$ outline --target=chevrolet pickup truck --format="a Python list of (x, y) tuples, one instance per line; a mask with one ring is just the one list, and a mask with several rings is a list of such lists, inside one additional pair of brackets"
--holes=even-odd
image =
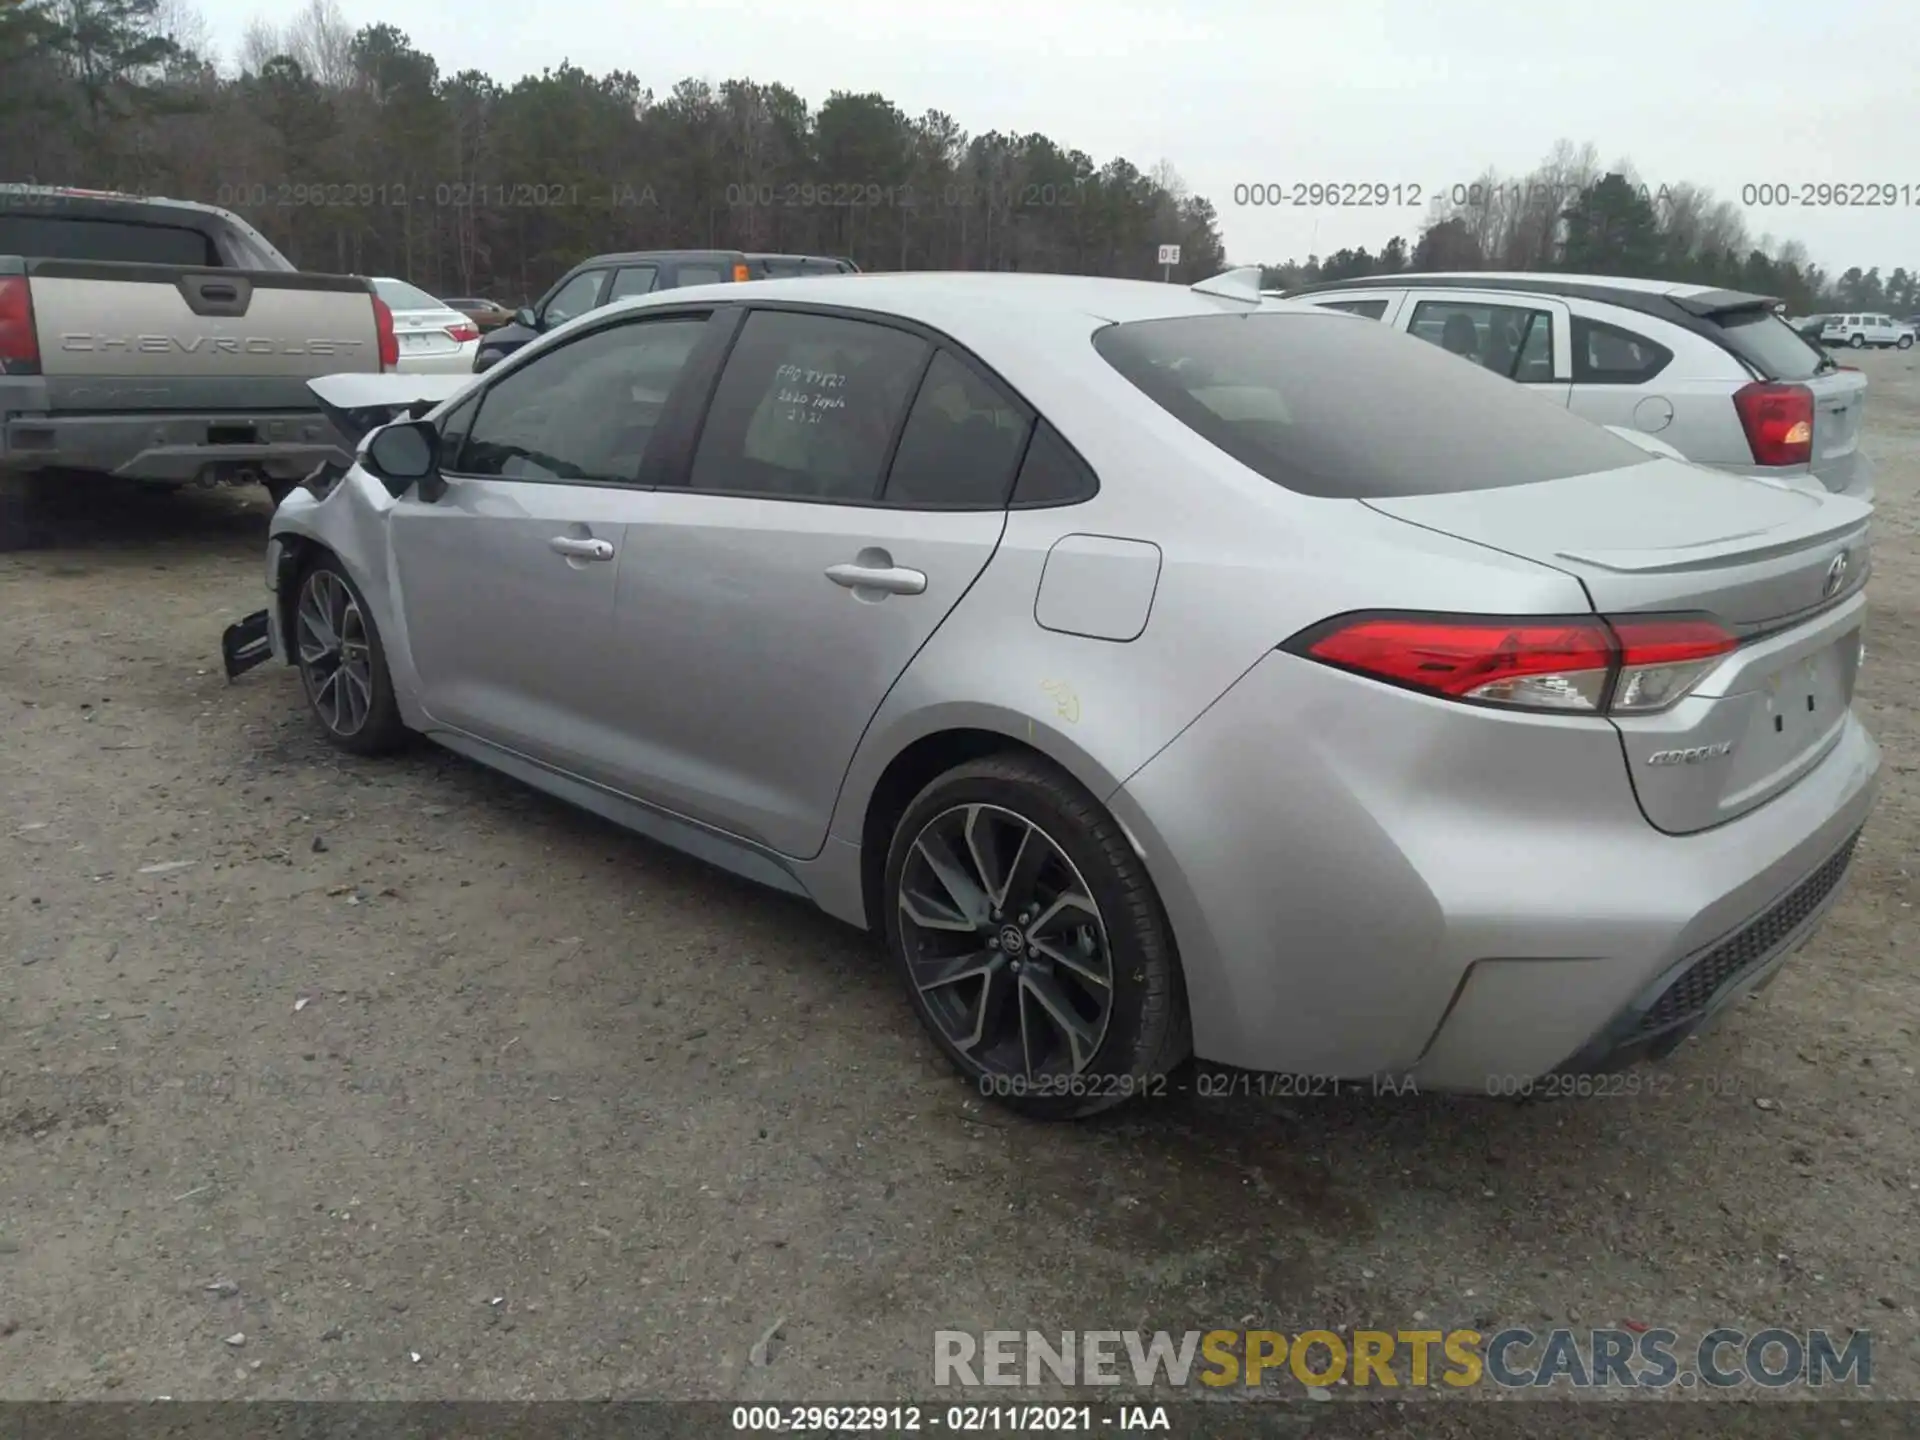
[(87, 191), (0, 185), (0, 549), (30, 543), (32, 510), (58, 491), (104, 475), (158, 487), (260, 482), (276, 500), (324, 462), (350, 463), (352, 451), (307, 388), (321, 374), (386, 372), (398, 361), (392, 317), (365, 277), (301, 273), (257, 231), (228, 211), (193, 202)]

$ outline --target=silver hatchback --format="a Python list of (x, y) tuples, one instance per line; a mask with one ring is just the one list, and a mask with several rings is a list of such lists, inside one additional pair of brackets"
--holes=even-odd
[(1663, 1052), (1773, 973), (1832, 905), (1874, 792), (1878, 750), (1849, 708), (1862, 646), (1868, 505), (1660, 458), (1433, 345), (1309, 306), (1263, 300), (1242, 277), (1192, 287), (1014, 273), (768, 281), (659, 294), (582, 316), (480, 378), (346, 377), (315, 383), (345, 425), (371, 430), (352, 469), (319, 474), (278, 508), (269, 539), (270, 608), (228, 637), (232, 674), (272, 651), (295, 668), (326, 734), (351, 752), (384, 751), (416, 733), (693, 854), (798, 896), (883, 938), (932, 1040), (982, 1092), (1042, 1115), (1077, 1115), (1159, 1089), (1187, 1054), (1235, 1067), (1480, 1092)]

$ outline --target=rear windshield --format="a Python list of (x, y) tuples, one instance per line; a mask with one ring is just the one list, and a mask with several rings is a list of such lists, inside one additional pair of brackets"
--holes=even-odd
[(1216, 447), (1288, 490), (1324, 498), (1374, 498), (1495, 489), (1644, 464), (1647, 453), (1556, 404), (1439, 347), (1340, 314), (1258, 313), (1140, 321), (1107, 326), (1093, 337), (1096, 350), (1146, 395)]
[(376, 279), (373, 283), (378, 296), (394, 311), (440, 310), (448, 308), (447, 303), (412, 285), (393, 279)]
[(86, 261), (123, 262), (199, 267), (218, 267), (221, 262), (209, 237), (196, 229), (122, 221), (27, 214), (0, 214), (0, 254)]
[(1771, 311), (1755, 309), (1729, 313), (1712, 317), (1729, 349), (1756, 369), (1764, 379), (1794, 381), (1810, 378), (1824, 367), (1824, 354)]

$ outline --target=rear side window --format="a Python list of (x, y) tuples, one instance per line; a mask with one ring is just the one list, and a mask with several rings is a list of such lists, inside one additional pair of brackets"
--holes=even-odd
[(1010, 505), (1014, 508), (1035, 508), (1082, 503), (1098, 494), (1098, 480), (1094, 473), (1048, 422), (1041, 418), (1036, 425), (1016, 482)]
[(222, 264), (211, 238), (199, 231), (183, 227), (45, 215), (0, 215), (0, 254), (85, 261), (122, 262), (198, 267), (218, 267)]
[(1660, 373), (1673, 358), (1671, 351), (1642, 335), (1611, 325), (1576, 316), (1572, 320), (1573, 365), (1572, 378), (1576, 383), (1601, 384), (1636, 384), (1648, 381)]
[(1822, 369), (1823, 354), (1771, 310), (1753, 309), (1717, 315), (1711, 319), (1719, 328), (1723, 343), (1736, 355), (1755, 368), (1763, 379), (1789, 381), (1809, 379)]
[(918, 508), (997, 508), (1003, 506), (1027, 442), (1030, 421), (1026, 408), (943, 350), (931, 362), (903, 432), (884, 493), (886, 502)]
[(688, 482), (693, 489), (862, 504), (876, 501), (889, 455), (932, 348), (918, 337), (887, 326), (801, 312), (762, 310), (750, 314), (729, 355), (704, 424)]
[(1297, 493), (1333, 498), (1368, 498), (1486, 490), (1644, 464), (1642, 449), (1495, 374), (1386, 328), (1298, 312), (1186, 317), (1112, 324), (1093, 336), (1095, 350), (1154, 402), (1210, 443), (1271, 481)]

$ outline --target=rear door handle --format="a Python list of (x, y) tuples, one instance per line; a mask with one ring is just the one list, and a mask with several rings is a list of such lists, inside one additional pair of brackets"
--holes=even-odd
[(824, 574), (837, 585), (853, 590), (875, 590), (890, 594), (921, 594), (927, 588), (927, 576), (922, 572), (902, 567), (876, 567), (849, 563), (830, 566)]
[(615, 551), (611, 542), (601, 539), (585, 539), (563, 535), (553, 537), (549, 543), (551, 549), (556, 553), (572, 559), (591, 561), (612, 561)]

